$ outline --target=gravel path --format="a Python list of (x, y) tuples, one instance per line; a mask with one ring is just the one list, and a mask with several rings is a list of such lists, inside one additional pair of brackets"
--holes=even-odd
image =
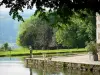
[[(99, 61), (94, 61), (92, 60), (92, 56), (88, 54), (78, 54), (78, 55), (72, 55), (72, 56), (55, 56), (55, 57), (52, 57), (51, 61), (71, 62), (70, 63), (83, 63), (83, 64), (93, 64), (93, 65), (100, 65), (100, 58), (99, 58)], [(35, 59), (43, 60), (43, 58), (34, 58)], [(50, 60), (48, 58), (45, 58), (46, 60)], [(100, 56), (99, 56), (100, 57)]]
[(92, 60), (92, 56), (88, 54), (80, 54), (82, 55), (78, 55), (66, 57), (65, 56), (53, 58), (52, 57), (52, 61), (60, 61), (67, 62), (78, 63), (91, 64), (100, 65), (100, 60), (98, 61), (94, 61)]

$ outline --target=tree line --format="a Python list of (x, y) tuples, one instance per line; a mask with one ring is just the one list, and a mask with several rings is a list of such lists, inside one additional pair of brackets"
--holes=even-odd
[(8, 43), (7, 42), (3, 44), (2, 44), (0, 48), (0, 51), (11, 51), (12, 50)]
[(24, 47), (29, 47), (31, 45), (33, 49), (49, 49), (66, 48), (81, 48), (85, 47), (85, 43), (88, 42), (96, 40), (96, 34), (95, 17), (92, 13), (89, 13), (85, 11), (84, 12), (82, 11), (85, 15), (85, 17), (81, 18), (79, 17), (82, 17), (79, 13), (75, 12), (74, 13), (70, 18), (68, 23), (64, 23), (60, 22), (62, 21), (62, 19), (58, 17), (60, 16), (53, 13), (51, 16), (51, 14), (47, 14), (48, 17), (47, 18), (46, 16), (47, 20), (43, 19), (43, 17), (36, 16), (32, 15), (29, 19), (25, 20), (25, 22), (21, 23), (19, 29), (19, 34), (17, 40), (17, 44)]

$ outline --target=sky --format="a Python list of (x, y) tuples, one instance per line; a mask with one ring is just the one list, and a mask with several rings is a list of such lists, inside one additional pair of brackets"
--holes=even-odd
[[(24, 18), (27, 18), (27, 15), (30, 15), (35, 12), (34, 11), (36, 10), (36, 7), (34, 6), (33, 9), (27, 9), (27, 8), (22, 9), (24, 10), (24, 12), (20, 12), (20, 13)], [(11, 10), (9, 8), (5, 8), (5, 5), (0, 6), (0, 13), (8, 14), (10, 18), (9, 11)], [(4, 16), (0, 15), (0, 18), (4, 18)], [(24, 14), (26, 14), (24, 15)], [(0, 0), (1, 1), (1, 0)], [(25, 16), (26, 15), (26, 16)], [(8, 16), (7, 17), (8, 17)]]
[[(9, 14), (10, 9), (9, 8), (5, 8), (5, 6), (3, 5), (1, 6), (0, 7), (0, 43), (10, 42), (11, 43), (16, 43), (16, 38), (18, 31), (18, 25), (21, 23), (16, 20), (12, 19), (12, 18)], [(28, 9), (26, 9), (25, 7), (24, 12), (20, 12), (20, 13), (23, 17), (25, 19), (29, 18), (33, 13), (34, 15), (34, 12), (36, 9), (34, 6), (32, 10)], [(0, 1), (1, 1), (2, 0), (0, 0)]]

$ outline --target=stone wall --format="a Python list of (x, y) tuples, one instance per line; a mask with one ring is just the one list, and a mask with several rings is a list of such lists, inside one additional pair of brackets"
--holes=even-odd
[(97, 13), (96, 20), (96, 31), (97, 39), (97, 43), (100, 43), (100, 15), (98, 14)]
[(81, 70), (85, 71), (98, 72), (100, 73), (100, 65), (87, 64), (79, 63), (66, 62), (56, 61), (52, 61), (48, 60), (50, 61), (46, 60), (41, 60), (37, 59), (27, 58), (26, 61), (25, 65), (26, 63), (26, 67), (30, 68), (31, 67), (35, 68), (36, 69), (42, 69), (40, 70), (45, 69), (45, 71), (49, 71), (54, 72), (52, 71), (56, 72), (54, 71), (59, 72), (60, 70), (67, 69), (74, 70), (78, 70), (83, 71)]

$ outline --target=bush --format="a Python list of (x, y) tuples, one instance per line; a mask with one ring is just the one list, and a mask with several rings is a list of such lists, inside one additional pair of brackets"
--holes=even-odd
[(91, 42), (87, 43), (87, 47), (86, 45), (87, 51), (92, 52), (92, 54), (97, 54), (97, 44), (93, 41), (89, 41)]

